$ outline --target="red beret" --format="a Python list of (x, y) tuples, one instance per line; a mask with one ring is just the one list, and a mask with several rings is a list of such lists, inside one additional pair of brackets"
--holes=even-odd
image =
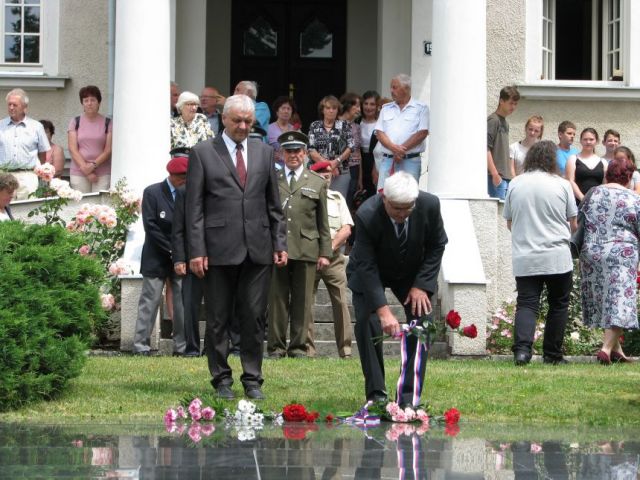
[(330, 172), (331, 168), (331, 163), (328, 161), (321, 161), (323, 162), (318, 162), (313, 164), (310, 168), (312, 171), (317, 172), (321, 172), (329, 170)]
[(188, 158), (183, 156), (178, 156), (173, 158), (168, 162), (167, 167), (167, 171), (171, 174), (178, 175), (187, 173), (188, 162)]

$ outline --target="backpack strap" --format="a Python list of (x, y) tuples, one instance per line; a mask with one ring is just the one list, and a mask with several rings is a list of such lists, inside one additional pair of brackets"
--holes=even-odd
[(105, 134), (109, 133), (108, 132), (109, 124), (110, 126), (111, 118), (109, 117), (105, 117)]
[(75, 119), (75, 131), (77, 132), (79, 128), (80, 120), (80, 116), (76, 116)]

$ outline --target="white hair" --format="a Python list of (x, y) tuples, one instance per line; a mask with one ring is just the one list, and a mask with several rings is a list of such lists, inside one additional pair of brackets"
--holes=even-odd
[(403, 87), (411, 89), (411, 78), (408, 74), (400, 73), (398, 74), (391, 79), (393, 80), (397, 80)]
[(189, 91), (185, 91), (180, 94), (176, 103), (176, 108), (180, 113), (183, 106), (187, 103), (195, 103), (200, 106), (200, 100), (197, 95)]
[(5, 98), (5, 99), (8, 103), (9, 97), (13, 96), (17, 96), (21, 98), (21, 100), (24, 105), (24, 106), (28, 106), (29, 102), (29, 98), (24, 90), (19, 88), (15, 88), (8, 92), (8, 93)]
[(242, 86), (244, 90), (244, 94), (248, 96), (254, 100), (257, 98), (258, 92), (258, 87), (256, 82), (247, 80), (244, 80), (239, 82), (236, 87), (237, 88), (238, 86)]
[(419, 187), (417, 182), (411, 174), (403, 171), (398, 171), (385, 180), (383, 188), (384, 196), (391, 202), (399, 204), (408, 204), (414, 202), (417, 198), (419, 194)]
[(242, 94), (239, 94), (228, 97), (224, 105), (222, 115), (226, 115), (232, 110), (254, 114), (255, 112), (255, 108), (254, 103), (252, 99), (246, 95)]

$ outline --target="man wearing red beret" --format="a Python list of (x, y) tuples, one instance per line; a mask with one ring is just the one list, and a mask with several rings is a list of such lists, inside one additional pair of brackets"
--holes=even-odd
[(185, 156), (174, 156), (167, 164), (168, 177), (161, 182), (149, 186), (143, 191), (142, 208), (142, 218), (145, 234), (145, 239), (142, 252), (140, 272), (144, 278), (138, 307), (133, 350), (135, 354), (150, 356), (150, 340), (165, 281), (167, 277), (171, 279), (173, 306), (173, 325), (174, 355), (184, 355), (185, 344), (183, 306), (180, 277), (174, 273), (172, 257), (171, 237), (176, 189), (185, 184), (188, 160)]

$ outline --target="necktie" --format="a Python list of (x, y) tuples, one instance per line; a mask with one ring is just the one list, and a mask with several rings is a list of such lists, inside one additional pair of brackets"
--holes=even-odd
[(236, 148), (236, 167), (241, 186), (243, 188), (245, 187), (247, 174), (246, 167), (242, 153), (243, 147), (242, 143), (237, 143)]
[(398, 239), (400, 256), (403, 257), (406, 255), (407, 251), (408, 241), (406, 221), (401, 223), (396, 223), (396, 231)]
[(291, 190), (292, 192), (296, 185), (295, 172), (296, 171), (291, 171), (289, 172), (290, 180), (289, 179), (290, 192)]

